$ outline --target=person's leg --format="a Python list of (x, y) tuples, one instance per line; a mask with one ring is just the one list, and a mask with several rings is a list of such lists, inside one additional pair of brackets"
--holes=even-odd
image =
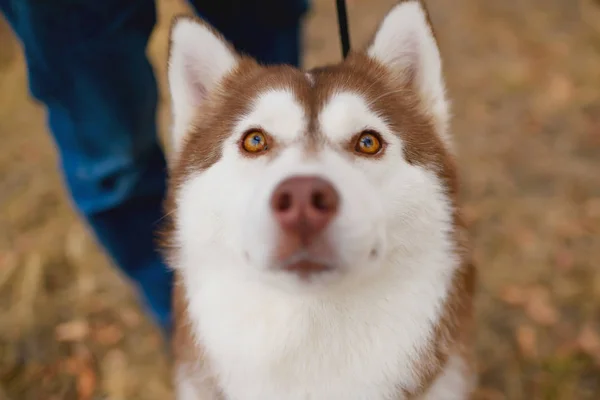
[(156, 20), (155, 7), (153, 0), (54, 0), (0, 0), (0, 8), (23, 44), (28, 69), (29, 85), (32, 95), (47, 107), (49, 126), (57, 145), (66, 182), (76, 206), (89, 223), (101, 243), (118, 266), (139, 285), (146, 301), (160, 324), (168, 330), (170, 323), (172, 273), (164, 265), (154, 243), (154, 230), (161, 217), (166, 175), (165, 160), (157, 139), (155, 116), (158, 94), (154, 75), (145, 53), (147, 42)]
[(238, 50), (255, 58), (263, 64), (289, 64), (295, 66), (300, 66), (301, 60), (302, 25), (302, 18), (309, 8), (309, 0), (189, 0), (199, 14), (221, 32)]

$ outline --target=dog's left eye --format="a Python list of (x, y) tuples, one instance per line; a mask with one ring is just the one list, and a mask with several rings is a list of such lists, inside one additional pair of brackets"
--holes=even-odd
[(263, 132), (257, 130), (253, 130), (245, 134), (242, 142), (242, 146), (245, 151), (252, 153), (256, 153), (267, 150), (268, 148), (267, 138)]
[(365, 131), (360, 134), (358, 138), (355, 146), (355, 150), (360, 153), (368, 155), (375, 155), (381, 150), (382, 146), (382, 142), (377, 133), (369, 131)]

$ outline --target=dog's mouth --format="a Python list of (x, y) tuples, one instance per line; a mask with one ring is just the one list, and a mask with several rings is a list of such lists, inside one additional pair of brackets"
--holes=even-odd
[(307, 279), (314, 275), (318, 275), (335, 270), (335, 267), (330, 261), (311, 257), (306, 254), (299, 254), (293, 257), (292, 257), (281, 265), (280, 269), (287, 272), (296, 274), (303, 279)]
[(307, 280), (313, 277), (335, 271), (338, 269), (337, 265), (330, 259), (316, 256), (306, 249), (295, 253), (281, 262), (277, 263), (276, 268), (277, 269), (284, 272), (297, 275), (301, 280)]

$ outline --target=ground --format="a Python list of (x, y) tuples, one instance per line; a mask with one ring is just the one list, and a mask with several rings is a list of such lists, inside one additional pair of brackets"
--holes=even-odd
[[(600, 1), (596, 0), (428, 0), (442, 50), (454, 116), (453, 128), (462, 179), (462, 196), (480, 276), (477, 297), (477, 346), (480, 383), (477, 399), (595, 399), (600, 391)], [(28, 97), (23, 59), (20, 48), (5, 24), (0, 23), (0, 240), (0, 399), (170, 399), (169, 366), (162, 339), (137, 305), (131, 286), (110, 266), (70, 206), (56, 167), (56, 154), (46, 130), (44, 110)], [(307, 67), (338, 60), (340, 56), (333, 0), (313, 0), (314, 6), (307, 22), (305, 63)], [(171, 15), (186, 8), (176, 0), (159, 0), (160, 20), (148, 49), (161, 84), (163, 104), (158, 118), (165, 133), (169, 116), (165, 86), (166, 36)], [(353, 46), (363, 45), (393, 0), (348, 0)]]

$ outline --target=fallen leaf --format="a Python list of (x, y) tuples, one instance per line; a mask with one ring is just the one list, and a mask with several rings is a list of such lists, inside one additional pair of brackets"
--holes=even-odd
[(69, 342), (80, 341), (84, 339), (88, 336), (89, 332), (89, 324), (84, 320), (75, 320), (58, 325), (55, 329), (55, 336), (57, 341), (62, 342)]
[(94, 369), (92, 356), (88, 349), (80, 347), (77, 353), (79, 364), (78, 362), (77, 379), (77, 391), (79, 400), (91, 400), (96, 389), (97, 383), (97, 377)]
[(93, 334), (95, 341), (103, 345), (107, 346), (111, 346), (116, 344), (122, 339), (124, 335), (122, 330), (117, 326), (113, 324), (98, 327)]
[(556, 345), (554, 352), (557, 357), (565, 359), (573, 356), (580, 350), (576, 339), (576, 328), (570, 323), (566, 321), (560, 321), (553, 329), (553, 334)]
[(537, 337), (535, 329), (531, 326), (523, 325), (518, 327), (516, 334), (516, 339), (521, 353), (525, 358), (532, 359), (537, 357)]
[(558, 312), (551, 302), (550, 294), (546, 288), (539, 286), (537, 286), (529, 290), (528, 299), (525, 309), (528, 316), (536, 323), (547, 326), (556, 324), (558, 321)]
[(528, 300), (528, 296), (526, 291), (523, 287), (514, 284), (510, 284), (503, 287), (499, 295), (501, 300), (506, 303), (513, 306), (521, 306), (525, 304)]
[(567, 103), (571, 99), (573, 91), (573, 84), (571, 80), (566, 76), (561, 74), (555, 74), (549, 81), (547, 89), (547, 101), (551, 102), (554, 107), (562, 106)]
[(557, 345), (554, 352), (557, 357), (565, 358), (572, 357), (580, 348), (580, 347), (576, 340), (570, 340)]
[(587, 200), (584, 206), (585, 212), (588, 217), (593, 218), (600, 218), (600, 197), (597, 197)]
[(530, 251), (536, 246), (538, 239), (534, 232), (527, 228), (523, 227), (520, 227), (514, 231), (514, 240), (517, 247), (523, 251)]
[(473, 224), (478, 221), (481, 217), (481, 208), (477, 207), (476, 206), (467, 204), (463, 207), (462, 212), (463, 219), (465, 224), (469, 226)]
[(579, 335), (577, 340), (580, 348), (582, 351), (591, 357), (598, 363), (600, 364), (600, 336), (591, 326), (587, 325), (582, 329)]
[(140, 325), (142, 321), (142, 319), (141, 314), (130, 308), (124, 308), (121, 312), (121, 317), (126, 326), (130, 328), (134, 328)]
[(586, 231), (579, 220), (575, 219), (568, 220), (564, 220), (557, 223), (555, 228), (555, 233), (560, 237), (566, 239), (576, 239), (586, 235)]
[(96, 386), (97, 382), (96, 375), (94, 371), (90, 368), (84, 367), (79, 371), (77, 381), (77, 389), (79, 400), (87, 400), (92, 399)]
[(107, 308), (108, 310), (109, 306), (107, 302), (103, 297), (97, 296), (96, 297), (90, 298), (87, 303), (87, 308), (89, 312), (93, 313), (97, 313), (104, 312)]
[(79, 362), (76, 356), (72, 356), (62, 361), (62, 368), (68, 373), (74, 375), (76, 374), (78, 368)]
[(555, 258), (555, 262), (558, 269), (562, 272), (569, 272), (574, 268), (575, 262), (573, 254), (569, 251), (565, 249), (562, 249), (556, 252)]

